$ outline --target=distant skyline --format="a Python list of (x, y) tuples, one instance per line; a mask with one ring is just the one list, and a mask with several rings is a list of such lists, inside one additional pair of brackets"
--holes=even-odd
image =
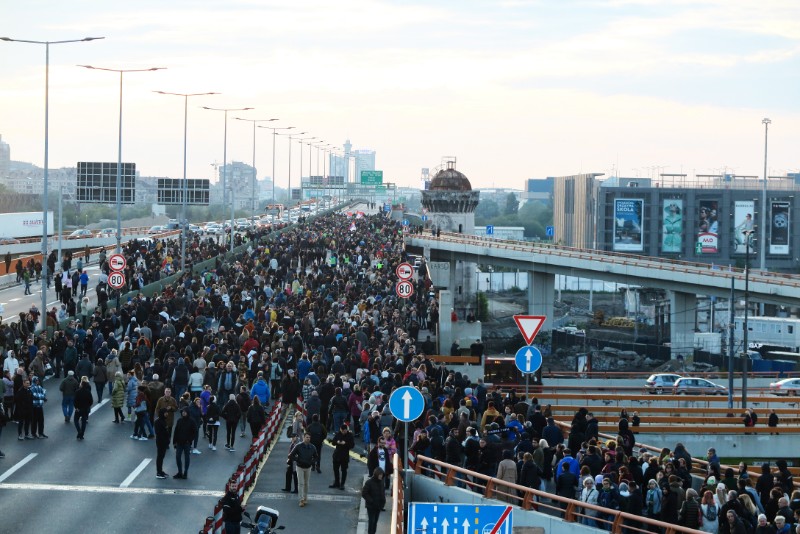
[[(222, 93), (189, 99), (188, 176), (215, 180), (213, 164), (223, 162), (223, 115), (199, 107), (254, 107), (253, 111), (228, 113), (228, 160), (252, 164), (253, 125), (233, 118), (280, 119), (269, 125), (292, 127), (340, 148), (349, 137), (355, 149), (372, 149), (387, 182), (417, 187), (421, 169), (439, 166), (444, 156), (454, 156), (474, 187), (524, 187), (524, 180), (585, 172), (647, 176), (662, 173), (763, 175), (764, 117), (770, 117), (769, 175), (800, 171), (800, 3), (793, 0), (568, 0), (561, 2), (529, 0), (411, 2), (343, 0), (333, 3), (316, 0), (144, 1), (120, 4), (91, 0), (63, 3), (34, 0), (5, 4), (0, 36), (33, 40), (61, 40), (103, 35), (105, 40), (50, 46), (50, 167), (74, 166), (77, 161), (117, 161), (119, 78), (116, 74), (79, 68), (76, 64), (110, 68), (167, 67), (162, 71), (125, 74), (123, 89), (123, 161), (135, 162), (142, 175), (181, 178), (183, 159), (183, 100), (152, 91)], [(45, 46), (0, 41), (0, 133), (11, 146), (11, 159), (43, 165)], [(272, 139), (269, 130), (258, 129), (256, 144), (258, 177), (272, 175)], [(288, 139), (278, 136), (275, 174), (278, 187), (287, 187)], [(299, 184), (300, 150), (296, 140), (292, 147), (292, 184)], [(308, 176), (308, 146), (303, 146), (303, 171)]]

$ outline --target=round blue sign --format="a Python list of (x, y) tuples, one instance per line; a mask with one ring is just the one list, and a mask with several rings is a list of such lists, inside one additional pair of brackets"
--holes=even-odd
[(389, 406), (393, 416), (397, 419), (403, 422), (408, 422), (416, 420), (422, 415), (425, 405), (425, 401), (423, 396), (419, 390), (414, 387), (408, 386), (397, 388), (391, 395), (389, 401)]
[(543, 361), (542, 355), (538, 348), (531, 346), (524, 346), (518, 350), (515, 356), (515, 362), (518, 369), (523, 373), (536, 373), (540, 368)]

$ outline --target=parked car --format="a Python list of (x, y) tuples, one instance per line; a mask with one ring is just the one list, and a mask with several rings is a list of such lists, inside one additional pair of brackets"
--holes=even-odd
[(156, 225), (151, 227), (148, 231), (148, 235), (154, 235), (163, 233), (167, 231), (166, 227), (164, 226)]
[(197, 225), (193, 224), (189, 224), (188, 227), (188, 231), (189, 233), (198, 234), (202, 233), (202, 228)]
[(800, 392), (800, 378), (788, 378), (776, 382), (770, 383), (770, 392), (776, 395), (797, 396)]
[(102, 229), (98, 232), (97, 237), (115, 237), (116, 235), (116, 228), (105, 228), (103, 229)]
[(214, 235), (222, 234), (223, 232), (222, 226), (217, 223), (208, 223), (204, 228), (204, 233)]
[(66, 239), (74, 240), (75, 239), (82, 239), (94, 237), (94, 235), (91, 230), (85, 229), (80, 229), (72, 232)]
[(676, 381), (682, 376), (675, 374), (662, 373), (660, 374), (653, 374), (646, 380), (645, 387), (645, 391), (649, 393), (660, 394), (671, 389)]
[(683, 377), (676, 380), (673, 386), (673, 394), (694, 395), (706, 394), (713, 395), (728, 395), (728, 388), (714, 383), (706, 379), (693, 377)]

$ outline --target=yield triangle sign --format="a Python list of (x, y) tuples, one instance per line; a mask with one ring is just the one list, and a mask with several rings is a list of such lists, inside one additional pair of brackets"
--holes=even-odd
[(531, 345), (535, 337), (546, 319), (546, 316), (524, 315), (514, 315), (513, 317), (527, 345)]

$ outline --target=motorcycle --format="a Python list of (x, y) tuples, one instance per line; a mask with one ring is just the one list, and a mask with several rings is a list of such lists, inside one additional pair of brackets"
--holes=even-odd
[(255, 521), (246, 510), (243, 514), (249, 521), (242, 520), (241, 526), (247, 529), (250, 534), (275, 534), (280, 530), (284, 530), (284, 525), (276, 526), (279, 518), (279, 513), (277, 510), (263, 506), (259, 506), (256, 512)]

